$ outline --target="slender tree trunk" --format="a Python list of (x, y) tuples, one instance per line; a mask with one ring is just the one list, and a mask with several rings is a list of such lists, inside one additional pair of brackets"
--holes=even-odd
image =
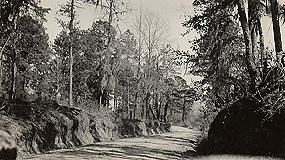
[(117, 105), (117, 84), (115, 81), (114, 92), (114, 97), (113, 108), (116, 112), (117, 108), (118, 110)]
[(249, 28), (251, 36), (252, 44), (252, 53), (253, 57), (257, 56), (258, 54), (258, 49), (257, 44), (258, 46), (257, 40), (256, 31), (255, 27), (257, 19), (257, 5), (256, 7), (257, 3), (256, 0), (248, 0), (248, 10), (249, 24)]
[(57, 56), (57, 64), (56, 65), (57, 69), (56, 74), (57, 72), (56, 81), (57, 85), (56, 90), (55, 98), (57, 102), (59, 102), (61, 98), (60, 91), (60, 70), (61, 60), (59, 56)]
[[(110, 50), (112, 38), (110, 37), (112, 37), (111, 32), (113, 17), (113, 9), (115, 1), (113, 0), (109, 0), (109, 3), (110, 7), (109, 5), (108, 22), (108, 35), (107, 39), (108, 37), (107, 46), (107, 51), (105, 60), (105, 64), (103, 65), (109, 65), (109, 63), (111, 55), (111, 50)], [(102, 89), (105, 93), (104, 95), (103, 93), (104, 99), (102, 96), (101, 100), (101, 102), (103, 98), (104, 102), (103, 106), (107, 107), (106, 106), (108, 105), (108, 101), (107, 96), (108, 98), (109, 92), (108, 93), (107, 89), (110, 84), (109, 85), (110, 81), (110, 78), (107, 78), (107, 85), (103, 87), (101, 87)], [(110, 70), (112, 70), (112, 67), (110, 67)], [(101, 103), (100, 104), (101, 106)]]
[(12, 34), (14, 35), (13, 39), (14, 38), (13, 42), (12, 57), (11, 62), (12, 60), (12, 66), (11, 83), (10, 94), (9, 96), (10, 100), (13, 100), (15, 97), (16, 78), (17, 72), (16, 57), (17, 59), (16, 45), (15, 47), (16, 43), (16, 39), (17, 23), (17, 19), (19, 15), (18, 15), (19, 13), (13, 17), (13, 29)]
[(5, 42), (2, 48), (1, 47), (0, 56), (0, 99), (2, 95), (3, 96), (2, 94), (3, 90), (2, 86), (3, 76), (3, 66), (2, 68), (3, 54), (5, 49), (9, 41), (10, 41), (11, 35), (10, 35)]
[(243, 0), (238, 0), (238, 10), (239, 18), (243, 32), (245, 42), (246, 50), (246, 64), (247, 68), (250, 78), (250, 90), (253, 92), (255, 92), (256, 80), (256, 76), (257, 72), (253, 57), (252, 47), (252, 43), (251, 38), (250, 31), (246, 15), (245, 9), (245, 5)]
[[(153, 117), (150, 116), (151, 119), (156, 119), (156, 116), (154, 108), (156, 107), (156, 104), (155, 93), (151, 94), (153, 95), (150, 95), (150, 100), (151, 98), (150, 102), (151, 101), (149, 105), (149, 109), (150, 113), (152, 116)], [(154, 92), (156, 91), (152, 91)]]
[(0, 58), (0, 98), (4, 97), (3, 96), (3, 92), (2, 83), (3, 75), (2, 64), (2, 60), (3, 56), (1, 53)]
[[(129, 86), (129, 79), (127, 76), (127, 113), (131, 112), (130, 111), (130, 98), (129, 93), (130, 95)], [(130, 115), (130, 120), (132, 118)]]
[(156, 119), (159, 120), (160, 114), (159, 102), (157, 101), (159, 101), (159, 97), (158, 94), (156, 94), (155, 101), (156, 115)]
[(133, 117), (131, 118), (136, 119), (136, 108), (134, 108), (133, 111)]
[(133, 115), (133, 111), (131, 109), (129, 112), (129, 119), (132, 119)]
[(186, 125), (186, 115), (187, 117), (186, 108), (186, 101), (184, 97), (183, 99), (182, 112), (182, 122), (185, 127)]
[(74, 47), (70, 46), (70, 79), (69, 94), (69, 106), (72, 107), (73, 105), (73, 52), (72, 54), (73, 50), (73, 48)]
[[(282, 52), (282, 42), (280, 29), (278, 8), (278, 4), (277, 0), (270, 0), (271, 2), (271, 6), (272, 18), (273, 26), (274, 38), (275, 48), (277, 59), (279, 56), (280, 52)], [(284, 62), (284, 56), (282, 56), (281, 58), (280, 56), (282, 64), (285, 65)], [(278, 60), (279, 62), (279, 59)]]
[(133, 113), (133, 119), (136, 119), (136, 115), (137, 103), (138, 103), (137, 100), (138, 96), (138, 92), (136, 92), (135, 95), (135, 101)]
[(267, 71), (267, 58), (265, 54), (266, 54), (265, 49), (264, 37), (262, 28), (261, 23), (261, 17), (258, 17), (257, 21), (257, 25), (259, 36), (260, 49), (260, 53), (261, 65), (260, 64), (262, 71), (262, 80), (264, 75)]
[(17, 75), (17, 67), (16, 60), (17, 58), (16, 47), (15, 45), (16, 43), (14, 38), (14, 45), (12, 51), (12, 64), (11, 81), (10, 96), (9, 95), (10, 99), (10, 100), (14, 100), (15, 98), (16, 81)]
[(103, 99), (103, 89), (100, 90), (99, 101), (99, 107), (101, 107)]
[(142, 100), (141, 111), (141, 119), (145, 119), (146, 115), (145, 117), (146, 111), (146, 105), (147, 107), (146, 102), (144, 105), (143, 102), (145, 100)]
[(167, 122), (167, 114), (169, 106), (170, 100), (168, 99), (165, 105), (164, 109), (164, 113), (163, 118), (164, 122)]
[(254, 58), (257, 56), (258, 56), (258, 45), (256, 31), (254, 30), (251, 31), (252, 46), (252, 51), (253, 57), (255, 60), (256, 63), (258, 60)]
[[(12, 74), (11, 83), (10, 94), (9, 98), (10, 96), (10, 100), (14, 100), (15, 98), (15, 94), (16, 82), (17, 68), (15, 60), (16, 54), (17, 53), (12, 53), (14, 54), (12, 62)], [(14, 50), (13, 52), (15, 52)]]
[(145, 107), (146, 110), (146, 114), (145, 112), (146, 116), (145, 118), (148, 119), (150, 118), (149, 111), (149, 95), (150, 97), (149, 92), (147, 92), (145, 103), (146, 109)]
[(161, 112), (162, 106), (163, 105), (162, 98), (160, 96), (159, 109), (159, 120), (162, 121), (163, 120)]
[(117, 110), (117, 97), (114, 93), (114, 109)]
[(141, 119), (145, 119), (145, 110), (146, 106), (142, 104), (141, 107), (142, 107), (141, 110)]
[(110, 0), (109, 17), (108, 16), (109, 20), (108, 21), (109, 25), (108, 28), (109, 26), (108, 31), (108, 51), (110, 49), (111, 39), (111, 30), (113, 18), (113, 10), (114, 0)]
[(70, 78), (69, 95), (69, 106), (72, 107), (73, 107), (73, 31), (74, 15), (74, 0), (71, 0), (71, 11), (70, 16), (71, 14), (69, 27), (70, 35), (70, 49), (69, 47), (70, 55)]
[(152, 106), (150, 104), (149, 108), (150, 112), (151, 113), (153, 118), (151, 119), (157, 119), (156, 115)]
[(257, 38), (258, 32), (257, 24), (259, 19), (258, 10), (258, 4), (257, 0), (248, 0), (248, 6), (249, 28), (251, 37), (252, 45), (252, 53), (253, 61), (256, 65), (255, 64), (256, 70), (256, 79), (255, 77), (256, 83), (255, 81), (256, 87), (259, 83), (261, 78), (260, 71), (258, 68), (260, 66), (258, 66), (260, 61), (259, 57), (258, 46), (258, 42)]

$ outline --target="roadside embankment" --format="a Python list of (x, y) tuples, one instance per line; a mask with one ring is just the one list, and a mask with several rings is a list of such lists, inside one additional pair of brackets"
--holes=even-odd
[(148, 121), (148, 122), (137, 120), (124, 120), (116, 121), (111, 111), (105, 108), (101, 108), (95, 104), (92, 106), (92, 110), (86, 110), (86, 107), (70, 108), (66, 106), (60, 105), (55, 102), (49, 103), (40, 103), (32, 102), (16, 101), (13, 103), (6, 104), (6, 110), (0, 111), (0, 129), (9, 131), (11, 135), (16, 141), (19, 155), (25, 155), (33, 153), (42, 153), (46, 151), (58, 149), (64, 149), (91, 144), (102, 141), (108, 141), (121, 138), (144, 136), (145, 135), (160, 133), (167, 131), (170, 125), (162, 124), (157, 121)]

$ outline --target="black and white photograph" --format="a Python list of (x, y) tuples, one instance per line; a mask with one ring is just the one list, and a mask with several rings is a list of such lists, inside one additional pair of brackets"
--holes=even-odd
[(280, 160), (285, 159), (285, 0), (0, 0), (0, 160)]

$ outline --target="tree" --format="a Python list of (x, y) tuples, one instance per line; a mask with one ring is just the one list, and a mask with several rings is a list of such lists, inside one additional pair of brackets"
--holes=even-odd
[[(86, 30), (74, 29), (73, 36), (73, 56), (74, 60), (73, 67), (74, 67), (73, 74), (73, 93), (75, 102), (80, 103), (80, 101), (86, 99), (90, 99), (96, 100), (98, 104), (103, 103), (107, 103), (108, 97), (105, 93), (103, 94), (102, 89), (104, 85), (105, 81), (103, 79), (105, 75), (110, 75), (104, 72), (105, 53), (107, 49), (108, 35), (108, 28), (109, 24), (105, 21), (97, 21), (92, 24), (92, 27)], [(62, 31), (59, 35), (55, 40), (54, 48), (59, 61), (59, 72), (61, 79), (59, 83), (59, 89), (61, 94), (67, 96), (66, 88), (68, 88), (66, 81), (69, 76), (69, 53), (69, 45), (70, 41), (68, 32)], [(115, 37), (115, 31), (112, 26), (112, 37)], [(106, 88), (106, 92), (110, 90), (110, 88)]]
[[(203, 83), (210, 85), (212, 89), (209, 90), (212, 102), (218, 106), (223, 106), (232, 101), (239, 98), (243, 94), (248, 94), (248, 91), (251, 86), (252, 77), (250, 76), (248, 68), (251, 63), (247, 57), (248, 53), (245, 52), (246, 50), (244, 38), (238, 17), (239, 17), (238, 12), (233, 12), (236, 6), (236, 4), (231, 1), (225, 1), (225, 3), (219, 3), (214, 0), (212, 1), (201, 1), (197, 0), (192, 4), (200, 11), (187, 21), (183, 25), (197, 31), (200, 37), (194, 40), (192, 43), (194, 53), (189, 53), (181, 51), (177, 51), (178, 57), (184, 60), (188, 65), (190, 73), (204, 77)], [(251, 52), (252, 47), (247, 47), (247, 51)], [(245, 25), (248, 25), (247, 20), (244, 20)], [(248, 32), (250, 38), (250, 33)], [(234, 93), (236, 94), (229, 94)]]
[[(55, 52), (57, 73), (57, 83), (56, 85), (57, 87), (56, 91), (57, 99), (65, 98), (63, 99), (69, 99), (70, 93), (70, 42), (70, 36), (68, 32), (63, 30), (59, 34), (54, 41), (54, 45), (53, 47)], [(78, 36), (78, 31), (74, 31), (73, 36), (73, 41), (79, 41)], [(73, 45), (72, 50), (77, 53), (80, 49), (77, 45)], [(81, 43), (76, 43), (79, 44)], [(73, 56), (75, 55), (74, 53)], [(74, 78), (73, 76), (72, 79)]]
[(69, 21), (68, 26), (69, 34), (69, 38), (70, 40), (68, 45), (69, 47), (69, 60), (70, 58), (69, 67), (69, 106), (72, 107), (73, 105), (73, 36), (74, 29), (75, 13), (75, 0), (70, 0), (67, 4), (61, 7), (60, 12), (62, 15), (66, 15), (70, 18)]
[[(43, 8), (39, 6), (39, 5), (36, 1), (32, 0), (21, 0), (19, 1), (1, 1), (0, 5), (1, 9), (1, 13), (0, 27), (1, 29), (0, 38), (3, 45), (1, 48), (0, 58), (0, 65), (3, 65), (2, 61), (4, 57), (3, 55), (6, 47), (9, 45), (7, 45), (12, 39), (12, 45), (16, 43), (17, 39), (17, 35), (16, 34), (18, 26), (17, 27), (18, 21), (18, 19), (27, 14), (34, 15), (33, 19), (34, 18), (38, 18), (40, 21), (44, 20), (44, 16), (46, 12), (47, 14), (48, 9)], [(14, 99), (15, 97), (16, 78), (17, 72), (16, 59), (17, 55), (16, 50), (17, 50), (14, 46), (13, 50), (15, 50), (10, 52), (11, 62), (13, 65), (11, 72), (11, 79), (12, 85), (11, 83), (9, 94), (10, 99)], [(1, 72), (0, 82), (2, 85), (3, 73), (2, 66), (0, 66), (0, 74)], [(0, 90), (2, 90), (2, 86), (0, 84)]]
[[(252, 36), (251, 38), (250, 30), (247, 18), (246, 16), (244, 0), (240, 0), (237, 2), (238, 6), (238, 12), (241, 25), (245, 42), (246, 50), (246, 63), (247, 67), (250, 77), (251, 81), (250, 83), (251, 89), (250, 87), (251, 92), (255, 92), (256, 83), (256, 79), (257, 71), (256, 66), (254, 62), (253, 55), (253, 48), (255, 48), (252, 43), (253, 41)], [(249, 4), (251, 4), (250, 0), (249, 3)]]
[[(117, 105), (118, 99), (120, 97), (121, 97), (124, 103), (122, 104), (126, 104), (126, 112), (130, 119), (131, 118), (135, 118), (136, 116), (136, 111), (138, 100), (137, 102), (138, 94), (138, 81), (136, 73), (137, 72), (136, 68), (137, 62), (136, 56), (137, 50), (137, 42), (135, 38), (133, 32), (132, 34), (130, 30), (126, 30), (117, 40), (116, 61), (116, 66), (113, 68), (115, 69), (113, 75), (115, 75), (114, 99), (115, 105)], [(117, 109), (119, 109), (118, 106), (113, 106)], [(125, 106), (121, 106), (124, 107), (120, 109), (124, 110)]]
[[(115, 55), (114, 51), (115, 43), (116, 30), (111, 25), (111, 29), (109, 23), (110, 22), (105, 21), (98, 21), (95, 23), (93, 23), (92, 27), (88, 35), (89, 38), (85, 39), (88, 41), (92, 40), (91, 42), (95, 43), (94, 47), (92, 47), (95, 52), (92, 52), (98, 55), (97, 60), (96, 73), (97, 71), (97, 79), (96, 77), (90, 78), (93, 76), (90, 76), (89, 82), (96, 83), (98, 84), (94, 86), (89, 85), (87, 86), (96, 90), (96, 95), (98, 96), (95, 96), (98, 102), (98, 104), (103, 104), (103, 106), (107, 106), (108, 105), (108, 101), (109, 93), (111, 89), (111, 82), (113, 78), (112, 72), (113, 68), (112, 69), (113, 64), (112, 59)], [(96, 89), (93, 87), (97, 86)]]
[[(279, 54), (283, 51), (282, 48), (282, 42), (280, 29), (279, 18), (279, 9), (277, 0), (270, 0), (271, 4), (271, 10), (273, 26), (274, 40), (275, 45), (275, 49), (277, 57), (279, 57)], [(285, 64), (284, 59), (284, 55), (282, 55), (281, 60), (281, 61), (283, 65)]]
[(206, 111), (205, 115), (213, 116), (212, 112), (216, 112), (223, 108), (228, 106), (242, 97), (253, 98), (265, 104), (261, 109), (271, 115), (281, 108), (281, 103), (285, 101), (281, 93), (285, 90), (280, 86), (284, 86), (283, 82), (284, 69), (277, 63), (273, 61), (274, 57), (270, 51), (266, 50), (262, 28), (261, 17), (265, 15), (267, 5), (261, 0), (245, 1), (241, 0), (233, 1), (221, 1), (213, 0), (209, 1), (195, 0), (193, 4), (197, 13), (183, 24), (190, 30), (195, 29), (200, 35), (198, 38), (192, 41), (194, 53), (185, 52), (181, 51), (177, 51), (178, 59), (183, 59), (188, 65), (190, 72), (205, 77), (198, 86), (202, 91), (208, 93), (203, 97), (206, 97), (206, 108), (212, 108)]
[[(16, 49), (16, 65), (17, 71), (15, 74), (15, 92), (13, 97), (23, 99), (27, 99), (26, 94), (27, 96), (27, 91), (31, 90), (36, 92), (40, 98), (43, 94), (47, 94), (47, 88), (42, 84), (44, 83), (48, 86), (49, 82), (45, 82), (51, 75), (51, 71), (49, 67), (51, 60), (51, 53), (48, 42), (48, 36), (43, 25), (43, 23), (37, 20), (32, 17), (27, 15), (19, 18), (18, 21), (18, 26), (16, 34), (19, 36), (15, 42), (14, 45)], [(47, 98), (50, 95), (46, 95)], [(11, 59), (14, 57), (10, 57)]]
[[(107, 30), (108, 28), (108, 33), (107, 50), (103, 53), (105, 53), (105, 57), (102, 62), (101, 66), (104, 70), (103, 69), (104, 75), (102, 79), (107, 83), (101, 82), (101, 84), (100, 95), (104, 95), (109, 96), (108, 88), (110, 88), (111, 83), (110, 83), (112, 78), (115, 76), (111, 74), (111, 73), (113, 69), (112, 67), (114, 66), (110, 65), (111, 58), (111, 47), (114, 42), (113, 35), (112, 24), (115, 20), (119, 20), (119, 15), (121, 15), (129, 11), (128, 7), (127, 6), (124, 2), (125, 1), (118, 0), (120, 1), (110, 0), (104, 0), (106, 1), (100, 0), (83, 0), (83, 2), (84, 2), (95, 5), (97, 9), (98, 5), (101, 9), (101, 11), (105, 12), (105, 15), (107, 15), (107, 19), (108, 25)], [(102, 96), (99, 103), (101, 106), (102, 102), (104, 106), (107, 106), (107, 99), (103, 100), (102, 101)]]
[(74, 2), (75, 4), (74, 0), (71, 0), (70, 13), (69, 32), (70, 30), (70, 49), (69, 47), (70, 53), (70, 84), (69, 91), (70, 89), (69, 94), (69, 106), (72, 107), (73, 105), (73, 39), (72, 41), (73, 35), (73, 31), (74, 15)]
[(142, 105), (142, 117), (150, 117), (150, 113), (152, 109), (149, 104), (151, 99), (150, 97), (152, 88), (155, 86), (154, 82), (159, 80), (155, 79), (161, 76), (151, 76), (154, 75), (152, 72), (158, 69), (158, 64), (160, 59), (164, 57), (161, 51), (166, 45), (165, 37), (167, 33), (167, 25), (164, 20), (163, 20), (157, 15), (153, 13), (149, 12), (143, 12), (141, 7), (140, 12), (134, 25), (135, 27), (135, 32), (137, 33), (138, 41), (138, 54), (137, 52), (138, 62), (137, 75), (139, 75), (140, 70), (142, 70), (141, 74), (144, 87), (145, 87), (144, 91), (146, 96), (144, 100), (145, 105)]

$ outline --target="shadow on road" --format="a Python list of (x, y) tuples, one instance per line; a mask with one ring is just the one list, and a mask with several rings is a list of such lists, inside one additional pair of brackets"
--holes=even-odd
[(23, 159), (38, 160), (36, 159), (45, 160), (49, 159), (56, 160), (62, 159), (69, 160), (92, 159), (109, 160), (125, 159), (132, 160), (140, 159), (141, 160), (158, 160), (181, 159), (184, 152), (188, 150), (193, 150), (195, 141), (197, 135), (195, 131), (188, 129), (180, 127), (174, 127), (173, 132), (163, 134), (144, 137), (126, 139), (122, 139), (117, 141), (109, 142), (102, 142), (77, 148), (65, 150), (59, 150), (50, 152), (46, 154), (29, 156)]

